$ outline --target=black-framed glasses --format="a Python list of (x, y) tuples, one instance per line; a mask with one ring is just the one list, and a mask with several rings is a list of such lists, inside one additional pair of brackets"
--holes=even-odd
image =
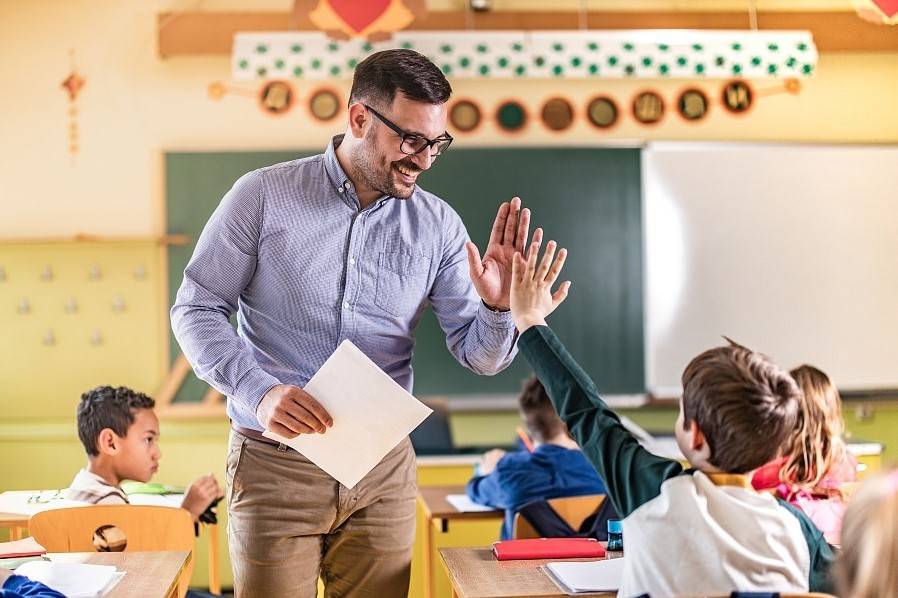
[(447, 132), (437, 138), (432, 140), (420, 135), (407, 132), (368, 105), (364, 104), (365, 108), (375, 115), (380, 121), (391, 129), (401, 138), (400, 151), (407, 155), (416, 155), (428, 148), (430, 157), (437, 157), (448, 149), (454, 138)]

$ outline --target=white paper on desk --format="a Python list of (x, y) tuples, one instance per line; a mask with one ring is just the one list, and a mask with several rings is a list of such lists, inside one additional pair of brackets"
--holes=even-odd
[(618, 591), (625, 563), (625, 557), (601, 560), (582, 562), (551, 562), (542, 567), (543, 571), (568, 595), (584, 593)]
[(293, 448), (348, 488), (352, 488), (369, 472), (404, 438), (422, 422), (432, 411), (395, 382), (349, 340), (344, 340), (303, 389), (318, 401), (332, 417), (334, 424), (323, 434), (302, 434), (293, 439), (287, 439), (267, 429), (263, 435)]
[(446, 496), (447, 502), (453, 506), (458, 512), (486, 512), (495, 511), (496, 509), (492, 507), (476, 503), (470, 499), (466, 494), (451, 494)]
[(108, 592), (125, 574), (116, 570), (116, 566), (78, 563), (72, 563), (41, 561), (32, 561), (22, 565), (16, 569), (16, 573), (40, 582), (70, 598), (92, 598), (101, 596)]

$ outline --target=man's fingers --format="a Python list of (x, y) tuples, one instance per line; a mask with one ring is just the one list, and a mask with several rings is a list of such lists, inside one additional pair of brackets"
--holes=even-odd
[(542, 283), (546, 278), (554, 257), (556, 248), (556, 244), (554, 240), (550, 240), (547, 245), (546, 249), (540, 263), (539, 269), (536, 275), (537, 282)]
[(523, 251), (527, 245), (527, 240), (529, 233), (529, 228), (531, 213), (529, 209), (526, 208), (521, 211), (519, 223), (514, 243), (514, 249), (517, 251)]
[(551, 287), (557, 279), (564, 265), (567, 253), (566, 249), (562, 248), (558, 251), (558, 254), (551, 266), (545, 279), (547, 284)]
[(512, 284), (518, 284), (522, 281), (523, 259), (520, 253), (514, 252), (512, 260)]
[(531, 244), (527, 259), (526, 266), (523, 276), (525, 281), (531, 281), (533, 278), (536, 265), (536, 257), (540, 248), (535, 240)]
[(570, 281), (564, 281), (552, 296), (553, 305), (553, 309), (559, 305), (567, 298), (571, 283)]
[(300, 432), (295, 431), (276, 421), (272, 421), (269, 430), (281, 436), (290, 439), (294, 438), (300, 434)]
[(467, 242), (465, 246), (466, 248), (470, 273), (472, 279), (481, 278), (484, 269), (479, 252), (476, 246), (473, 242)]
[(517, 196), (511, 200), (508, 217), (506, 219), (502, 244), (506, 245), (513, 246), (518, 223), (520, 207), (520, 200)]
[(313, 397), (304, 391), (302, 391), (302, 394), (299, 400), (297, 401), (299, 405), (308, 411), (319, 422), (326, 427), (332, 426), (333, 422), (332, 418), (325, 408)]
[(510, 208), (509, 202), (503, 202), (498, 209), (497, 215), (492, 228), (489, 240), (488, 245), (501, 244), (504, 236), (504, 231)]
[[(303, 405), (294, 404), (287, 409), (287, 415), (300, 424), (309, 428), (308, 432), (301, 430), (297, 430), (303, 433), (307, 433), (311, 432), (324, 433), (327, 428), (326, 424), (319, 420), (317, 416)], [(290, 421), (285, 421), (281, 421), (290, 427), (293, 427)]]

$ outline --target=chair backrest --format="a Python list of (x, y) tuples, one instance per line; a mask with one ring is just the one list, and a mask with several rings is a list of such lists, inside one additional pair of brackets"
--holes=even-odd
[[(607, 496), (603, 495), (588, 495), (550, 499), (546, 501), (551, 508), (574, 530), (579, 529), (584, 520), (600, 508)], [(527, 520), (518, 513), (514, 517), (513, 536), (516, 539), (538, 538), (539, 534)]]
[(409, 436), (417, 455), (439, 455), (450, 454), (455, 451), (450, 425), (448, 401), (438, 399), (425, 402), (433, 411)]
[[(45, 510), (34, 515), (29, 519), (29, 533), (50, 552), (188, 551), (195, 555), (195, 538), (192, 518), (186, 510), (179, 508), (152, 506), (122, 505), (93, 505)], [(193, 568), (193, 558), (190, 558), (179, 580), (179, 596), (183, 598), (187, 591)]]

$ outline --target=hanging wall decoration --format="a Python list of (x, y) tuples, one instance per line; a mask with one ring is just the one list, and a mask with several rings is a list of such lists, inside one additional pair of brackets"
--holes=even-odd
[(599, 96), (589, 101), (586, 112), (589, 122), (594, 126), (603, 130), (611, 128), (617, 123), (619, 111), (617, 105), (613, 99), (607, 96)]
[(863, 19), (872, 23), (882, 25), (894, 25), (898, 24), (898, 0), (852, 0), (854, 6), (859, 16)]
[(754, 93), (748, 82), (741, 80), (733, 80), (725, 84), (722, 91), (721, 101), (724, 107), (730, 112), (734, 114), (742, 114), (747, 112), (752, 107), (754, 99)]
[(528, 114), (526, 109), (523, 104), (515, 100), (509, 100), (500, 104), (496, 112), (496, 121), (499, 127), (506, 132), (515, 133), (520, 132), (526, 126), (528, 118)]
[(459, 99), (453, 103), (449, 109), (449, 120), (455, 130), (464, 133), (470, 133), (477, 129), (481, 122), (482, 118), (481, 110), (477, 104), (470, 100), (464, 99)]
[(69, 50), (70, 62), (70, 71), (68, 75), (61, 84), (61, 87), (66, 90), (69, 102), (68, 115), (68, 151), (70, 155), (74, 157), (78, 152), (79, 148), (79, 131), (77, 118), (78, 114), (78, 109), (76, 103), (79, 93), (86, 83), (85, 79), (79, 75), (74, 66), (74, 50)]
[(632, 115), (639, 123), (647, 125), (653, 125), (659, 123), (664, 114), (664, 100), (658, 92), (649, 90), (638, 93), (634, 98), (632, 104)]
[(293, 92), (290, 84), (284, 81), (275, 80), (267, 83), (261, 88), (259, 99), (259, 105), (265, 112), (274, 115), (282, 115), (288, 112), (291, 108), (293, 104)]
[(232, 54), (232, 77), (236, 80), (276, 78), (319, 79), (348, 79), (357, 64), (373, 52), (393, 48), (413, 49), (427, 55), (449, 78), (673, 78), (704, 79), (738, 77), (759, 78), (811, 77), (817, 65), (817, 52), (810, 32), (794, 31), (650, 30), (640, 31), (588, 31), (505, 31), (399, 32), (390, 41), (374, 42), (358, 39), (336, 41), (319, 32), (239, 33), (235, 35)]
[(544, 125), (549, 129), (556, 132), (564, 131), (570, 127), (574, 121), (574, 111), (573, 107), (569, 101), (563, 98), (552, 98), (544, 103), (541, 112), (541, 118)]
[(709, 108), (708, 96), (701, 89), (695, 88), (688, 88), (679, 94), (676, 104), (678, 114), (688, 122), (697, 122), (703, 119), (707, 116)]
[(309, 111), (312, 117), (318, 121), (325, 122), (332, 120), (339, 114), (341, 103), (339, 97), (335, 91), (328, 89), (320, 89), (313, 92), (309, 100)]
[(408, 27), (415, 19), (424, 17), (427, 12), (425, 0), (295, 0), (293, 10), (295, 17), (307, 15), (312, 24), (331, 38), (337, 40), (346, 40), (357, 37), (366, 39), (371, 42), (389, 40), (395, 32)]

